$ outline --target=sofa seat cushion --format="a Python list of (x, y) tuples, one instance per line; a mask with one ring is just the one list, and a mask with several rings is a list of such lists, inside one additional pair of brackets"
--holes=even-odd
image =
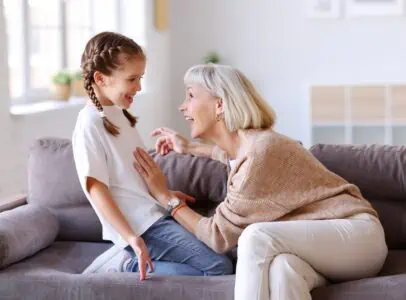
[(40, 251), (35, 255), (31, 257), (14, 264), (6, 269), (8, 271), (15, 271), (19, 272), (20, 270), (25, 272), (29, 271), (33, 274), (52, 273), (58, 273), (62, 272), (65, 273), (78, 274), (82, 273), (89, 264), (99, 255), (111, 247), (111, 243), (76, 242), (62, 241), (58, 241), (53, 243), (50, 247)]
[(360, 280), (331, 285), (317, 288), (312, 291), (312, 300), (378, 300), (401, 299), (406, 299), (406, 274), (400, 275), (369, 278)]
[[(56, 242), (50, 247), (39, 252), (34, 256), (24, 260), (0, 271), (0, 294), (7, 299), (14, 299), (49, 300), (53, 299), (68, 300), (116, 299), (118, 297), (122, 299), (174, 299), (185, 300), (192, 299), (233, 300), (235, 276), (191, 277), (172, 277), (154, 276), (149, 280), (140, 282), (138, 274), (132, 273), (112, 273), (80, 274), (97, 256), (111, 247), (108, 243), (72, 242)], [(406, 294), (406, 274), (400, 275), (371, 278), (317, 288), (312, 292), (313, 300), (337, 299), (350, 300), (364, 300), (403, 299)], [(400, 264), (396, 259), (403, 259), (405, 253), (401, 251), (391, 251), (387, 259)]]
[(406, 274), (406, 250), (389, 250), (388, 255), (384, 265), (380, 273), (380, 276), (396, 275), (401, 274)]
[(186, 300), (195, 299), (226, 300), (233, 300), (234, 282), (234, 275), (223, 276), (193, 277), (178, 276), (168, 277), (152, 275), (151, 280), (139, 281), (139, 273), (110, 273), (80, 274), (96, 257), (109, 248), (112, 244), (104, 243), (74, 242), (56, 242), (50, 247), (29, 258), (0, 271), (0, 299), (61, 300), (131, 299), (161, 300), (168, 299)]

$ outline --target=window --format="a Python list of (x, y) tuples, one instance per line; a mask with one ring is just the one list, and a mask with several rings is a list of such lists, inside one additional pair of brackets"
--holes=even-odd
[(106, 30), (120, 32), (132, 38), (145, 47), (144, 0), (3, 0), (5, 14), (8, 45), (8, 54), (10, 93), (13, 103), (20, 103), (50, 100), (51, 76), (61, 70), (68, 70), (74, 72), (79, 70), (81, 54), (89, 38), (99, 32)]

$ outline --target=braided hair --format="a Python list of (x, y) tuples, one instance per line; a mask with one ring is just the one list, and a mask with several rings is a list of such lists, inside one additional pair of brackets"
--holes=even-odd
[[(131, 39), (120, 34), (111, 32), (103, 32), (98, 34), (88, 41), (81, 58), (81, 66), (84, 83), (84, 87), (90, 99), (98, 111), (103, 121), (104, 126), (107, 131), (114, 136), (118, 136), (120, 132), (118, 127), (111, 122), (106, 116), (104, 112), (103, 107), (97, 97), (93, 87), (94, 82), (94, 73), (98, 71), (105, 75), (110, 75), (112, 71), (120, 67), (119, 55), (124, 54), (130, 56), (137, 56), (145, 60), (145, 55), (139, 45)], [(131, 126), (134, 127), (138, 119), (125, 109), (123, 109), (123, 113), (130, 123)]]

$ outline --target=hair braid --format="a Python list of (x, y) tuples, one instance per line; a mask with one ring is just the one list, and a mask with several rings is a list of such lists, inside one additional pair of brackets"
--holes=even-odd
[(108, 132), (114, 136), (118, 136), (120, 132), (119, 133), (119, 128), (110, 121), (104, 114), (104, 110), (99, 100), (98, 100), (96, 95), (92, 84), (93, 79), (93, 75), (94, 71), (89, 73), (85, 73), (82, 75), (88, 75), (84, 79), (84, 87), (90, 99), (100, 114), (103, 121), (103, 124), (105, 128)]

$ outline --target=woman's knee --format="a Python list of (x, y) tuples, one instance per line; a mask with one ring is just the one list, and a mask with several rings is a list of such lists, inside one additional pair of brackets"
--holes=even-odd
[(270, 273), (274, 273), (283, 274), (285, 273), (287, 269), (295, 269), (295, 265), (298, 265), (298, 263), (300, 259), (296, 256), (292, 254), (284, 253), (277, 255), (272, 261), (270, 268)]
[(246, 244), (250, 244), (251, 242), (256, 240), (259, 232), (260, 232), (262, 223), (255, 223), (246, 227), (243, 231), (239, 238), (238, 243), (239, 244), (241, 243)]
[(327, 284), (327, 282), (325, 278), (313, 269), (313, 267), (305, 261), (299, 257), (295, 255), (287, 253), (283, 253), (278, 255), (272, 260), (269, 271), (269, 279), (271, 286), (272, 284), (276, 285), (284, 283), (286, 286), (290, 286), (292, 284), (297, 286), (301, 282), (306, 285), (306, 289), (310, 291), (317, 286), (321, 286)]
[(261, 255), (265, 255), (264, 251), (269, 250), (268, 248), (273, 245), (273, 240), (272, 235), (264, 232), (263, 227), (266, 224), (269, 226), (269, 223), (258, 223), (254, 223), (245, 228), (238, 240), (238, 255), (239, 257), (247, 255), (254, 255), (256, 254)]

